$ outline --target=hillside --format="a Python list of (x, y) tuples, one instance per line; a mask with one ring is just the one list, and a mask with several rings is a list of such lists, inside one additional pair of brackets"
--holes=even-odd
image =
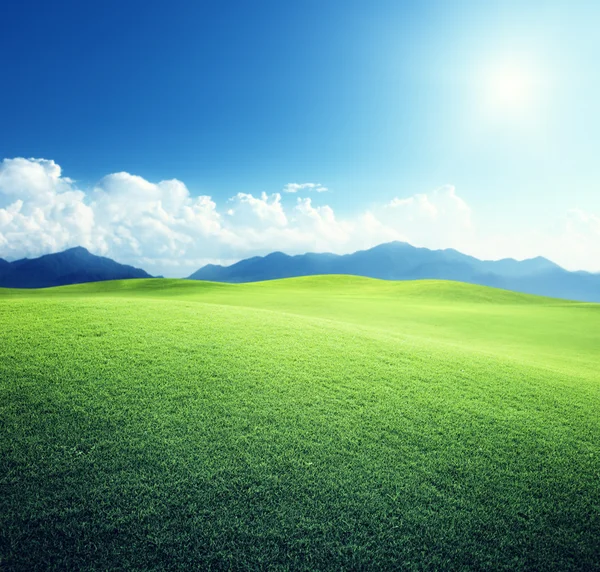
[(65, 568), (70, 569), (268, 569), (281, 570), (398, 569), (597, 570), (599, 546), (600, 397), (600, 305), (571, 302), (446, 281), (393, 282), (348, 276), (318, 276), (245, 284), (228, 284), (180, 280), (122, 280), (29, 291), (0, 289), (0, 417), (4, 437), (0, 442), (0, 560), (7, 569)]
[(290, 256), (280, 252), (275, 252), (263, 257), (255, 257), (243, 260), (230, 266), (207, 265), (191, 275), (190, 279), (208, 280), (235, 283), (258, 281), (310, 275), (335, 274), (345, 274), (391, 280), (444, 279), (496, 287), (521, 292), (567, 299), (600, 302), (600, 276), (583, 272), (569, 272), (543, 257), (520, 261), (509, 259), (494, 261), (483, 261), (452, 249), (436, 250), (414, 247), (407, 243), (393, 242), (348, 255), (320, 254), (312, 253)]
[(22, 259), (12, 262), (8, 262), (0, 259), (0, 287), (17, 288), (39, 288), (97, 281), (134, 278), (151, 278), (149, 274), (142, 270), (131, 266), (120, 264), (108, 258), (94, 255), (82, 247), (75, 247), (62, 252), (46, 255), (33, 259)]

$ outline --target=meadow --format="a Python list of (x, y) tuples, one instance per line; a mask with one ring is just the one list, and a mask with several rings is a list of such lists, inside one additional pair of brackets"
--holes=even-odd
[(389, 282), (348, 276), (319, 276), (240, 285), (165, 279), (115, 281), (30, 291), (0, 289), (0, 570), (82, 570), (341, 570), (600, 570), (600, 305), (563, 301), (444, 281)]

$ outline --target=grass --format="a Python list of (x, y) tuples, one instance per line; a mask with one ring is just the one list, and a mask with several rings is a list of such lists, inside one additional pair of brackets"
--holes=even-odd
[(0, 289), (0, 569), (136, 569), (363, 570), (399, 569), (600, 570), (600, 305), (560, 301), (451, 282), (389, 282), (332, 275), (238, 285), (172, 280), (118, 281), (30, 291)]

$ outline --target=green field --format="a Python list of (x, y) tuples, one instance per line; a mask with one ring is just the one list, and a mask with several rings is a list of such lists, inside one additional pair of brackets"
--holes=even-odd
[(333, 275), (239, 285), (161, 279), (106, 282), (34, 291), (0, 290), (0, 570), (70, 569), (93, 570), (169, 569), (330, 570), (434, 569), (445, 570), (600, 570), (600, 305), (566, 302), (457, 283), (437, 281), (391, 282)]

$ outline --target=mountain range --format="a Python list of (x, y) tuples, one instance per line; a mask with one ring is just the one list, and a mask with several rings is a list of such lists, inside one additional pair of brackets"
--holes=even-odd
[[(540, 257), (519, 261), (512, 259), (492, 261), (480, 260), (452, 249), (436, 250), (415, 247), (407, 243), (392, 242), (350, 254), (312, 253), (291, 256), (280, 252), (249, 258), (228, 266), (206, 265), (191, 275), (189, 279), (236, 283), (321, 274), (345, 274), (392, 280), (444, 279), (496, 287), (514, 291), (582, 301), (600, 302), (600, 274), (568, 271), (547, 259)], [(118, 263), (108, 258), (94, 255), (82, 247), (75, 247), (58, 253), (45, 255), (34, 259), (23, 259), (12, 262), (0, 259), (0, 287), (36, 288), (106, 280), (153, 277), (142, 269)]]
[(496, 287), (521, 292), (582, 301), (600, 302), (600, 275), (586, 272), (569, 272), (546, 258), (540, 257), (519, 261), (510, 258), (494, 261), (480, 260), (452, 249), (436, 250), (415, 247), (404, 242), (391, 242), (368, 249), (345, 255), (310, 253), (292, 256), (277, 251), (266, 256), (249, 258), (228, 266), (206, 265), (191, 275), (191, 279), (238, 283), (317, 274), (349, 274), (389, 280), (445, 279)]
[(136, 278), (149, 278), (153, 277), (141, 269), (126, 265), (120, 264), (109, 258), (98, 256), (91, 253), (83, 247), (76, 247), (58, 253), (45, 255), (34, 259), (22, 259), (11, 262), (0, 259), (0, 287), (25, 288), (37, 288), (106, 280)]

